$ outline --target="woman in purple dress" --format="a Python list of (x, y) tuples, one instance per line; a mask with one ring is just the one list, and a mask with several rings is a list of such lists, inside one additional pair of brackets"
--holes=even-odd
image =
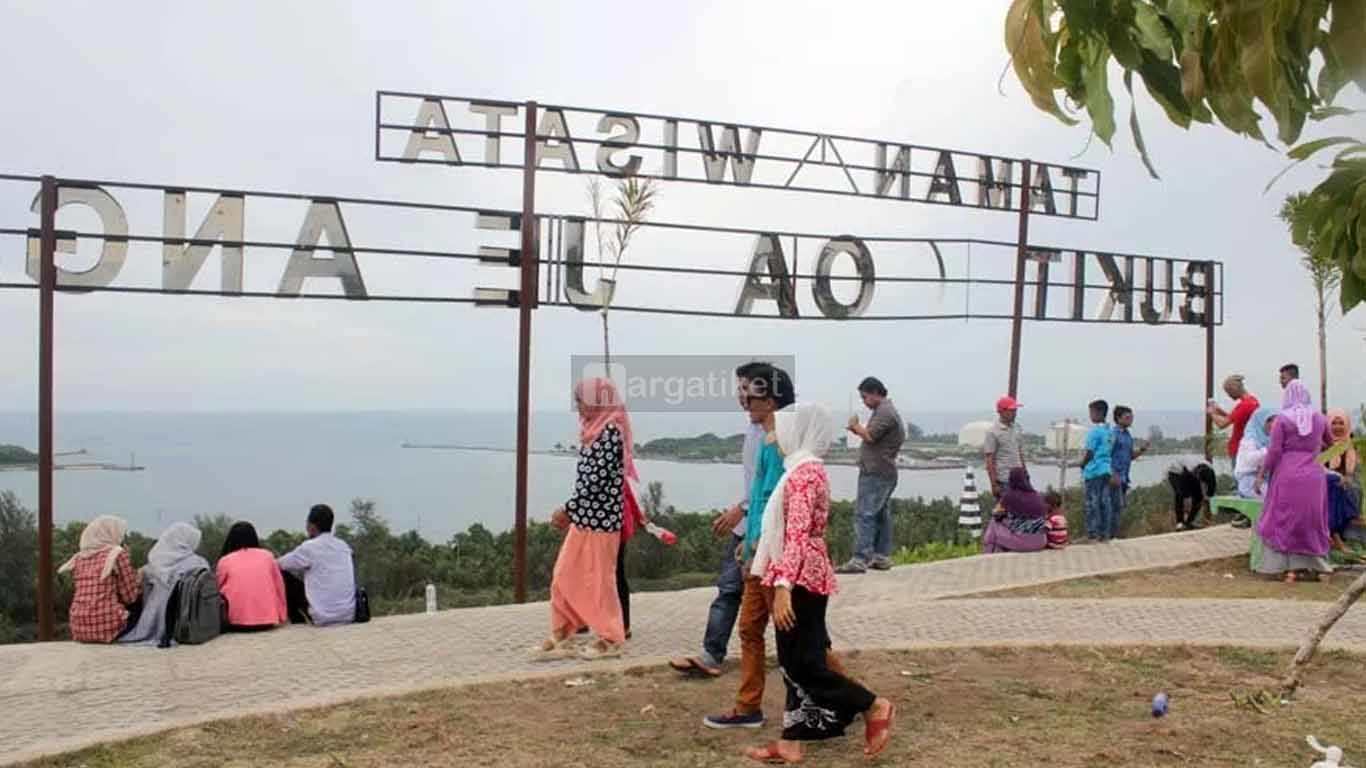
[(1271, 439), (1257, 483), (1259, 488), (1267, 474), (1271, 477), (1257, 531), (1264, 541), (1264, 557), (1258, 572), (1270, 575), (1282, 575), (1287, 583), (1294, 583), (1298, 571), (1308, 571), (1317, 576), (1333, 571), (1326, 558), (1331, 547), (1324, 470), (1316, 459), (1326, 445), (1327, 426), (1325, 418), (1313, 408), (1309, 392), (1299, 380), (1293, 380), (1285, 388), (1281, 411), (1273, 425)]
[(1006, 552), (1033, 552), (1043, 550), (1047, 544), (1047, 507), (1042, 496), (1033, 489), (1027, 472), (1022, 466), (1010, 470), (1007, 487), (983, 536), (983, 552), (987, 554)]

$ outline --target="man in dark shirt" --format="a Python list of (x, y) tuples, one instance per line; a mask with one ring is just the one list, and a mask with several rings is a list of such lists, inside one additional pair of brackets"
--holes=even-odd
[(1299, 379), (1300, 375), (1298, 365), (1293, 363), (1288, 363), (1280, 368), (1278, 372), (1280, 384), (1283, 390), (1291, 381)]
[(867, 424), (861, 425), (852, 415), (847, 430), (863, 440), (860, 447), (858, 488), (855, 516), (855, 552), (850, 561), (838, 569), (839, 574), (862, 574), (870, 567), (879, 570), (891, 569), (892, 531), (891, 497), (898, 480), (896, 460), (905, 438), (905, 427), (883, 384), (873, 376), (861, 381), (858, 389), (864, 405), (872, 412)]

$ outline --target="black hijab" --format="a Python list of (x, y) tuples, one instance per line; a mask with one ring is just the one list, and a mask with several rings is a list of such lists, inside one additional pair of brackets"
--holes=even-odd
[(1027, 471), (1022, 467), (1015, 467), (1009, 474), (1007, 491), (1003, 494), (1002, 503), (1009, 517), (1020, 519), (1041, 518), (1046, 516), (1047, 508), (1042, 496), (1032, 488)]
[(260, 544), (257, 532), (252, 524), (243, 520), (232, 525), (226, 536), (221, 555), (225, 556), (238, 550), (252, 548), (260, 548)]

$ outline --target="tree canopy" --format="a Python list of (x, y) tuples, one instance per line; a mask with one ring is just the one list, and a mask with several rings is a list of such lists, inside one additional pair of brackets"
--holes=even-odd
[(1235, 134), (1270, 144), (1262, 112), (1274, 121), (1274, 136), (1297, 164), (1330, 148), (1334, 152), (1326, 177), (1309, 193), (1291, 229), (1294, 242), (1324, 261), (1336, 264), (1342, 275), (1340, 298), (1344, 313), (1366, 300), (1366, 145), (1361, 136), (1329, 136), (1297, 145), (1308, 122), (1346, 119), (1360, 129), (1360, 112), (1332, 105), (1349, 82), (1366, 91), (1366, 0), (1014, 0), (1006, 17), (1005, 38), (1015, 72), (1035, 106), (1072, 126), (1080, 121), (1058, 101), (1085, 111), (1095, 135), (1110, 146), (1116, 129), (1110, 79), (1111, 60), (1117, 64), (1130, 99), (1129, 125), (1136, 147), (1153, 177), (1158, 174), (1145, 145), (1133, 100), (1133, 81), (1136, 74), (1170, 121), (1186, 129), (1193, 123), (1219, 123)]

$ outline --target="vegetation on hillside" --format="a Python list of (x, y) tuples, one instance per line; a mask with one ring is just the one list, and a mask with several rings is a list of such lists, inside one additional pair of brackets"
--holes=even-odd
[[(421, 611), (427, 582), (435, 583), (442, 609), (513, 602), (513, 532), (496, 533), (477, 523), (443, 543), (431, 543), (415, 531), (396, 534), (372, 500), (353, 500), (348, 524), (338, 524), (336, 534), (353, 546), (359, 581), (368, 590), (375, 615)], [(628, 545), (627, 576), (636, 591), (677, 589), (712, 585), (726, 545), (711, 534), (712, 513), (684, 513), (665, 503), (662, 485), (652, 482), (642, 502), (651, 518), (678, 534), (678, 544), (668, 548), (649, 536), (638, 536)], [(37, 548), (36, 518), (10, 491), (0, 492), (0, 642), (30, 641), (35, 635)], [(906, 564), (975, 554), (978, 548), (957, 526), (958, 502), (947, 498), (927, 499), (893, 499), (895, 561)], [(1138, 536), (1172, 530), (1171, 494), (1164, 484), (1133, 490), (1123, 522), (1123, 536)], [(528, 533), (529, 589), (533, 599), (545, 599), (562, 534), (545, 522), (532, 521)], [(850, 556), (853, 544), (852, 501), (834, 501), (826, 539), (836, 561)], [(232, 519), (221, 515), (194, 519), (203, 534), (199, 552), (215, 564)], [(54, 564), (60, 564), (76, 552), (84, 523), (72, 522), (54, 531)], [(73, 586), (65, 575), (56, 579), (55, 606), (58, 626), (64, 631)], [(262, 543), (279, 555), (300, 544), (303, 532), (275, 530)], [(135, 567), (144, 564), (154, 539), (134, 531), (126, 541)], [(1080, 489), (1069, 489), (1065, 502), (1072, 531), (1082, 530), (1082, 503)], [(981, 507), (988, 511), (995, 502), (984, 494)]]
[(37, 464), (39, 460), (39, 456), (35, 453), (29, 451), (21, 446), (11, 445), (0, 445), (0, 465), (24, 465)]
[(673, 438), (661, 438), (649, 441), (638, 447), (638, 455), (642, 458), (669, 458), (694, 461), (714, 461), (737, 457), (741, 452), (744, 440), (744, 434), (737, 434), (721, 437), (709, 432), (695, 437)]

